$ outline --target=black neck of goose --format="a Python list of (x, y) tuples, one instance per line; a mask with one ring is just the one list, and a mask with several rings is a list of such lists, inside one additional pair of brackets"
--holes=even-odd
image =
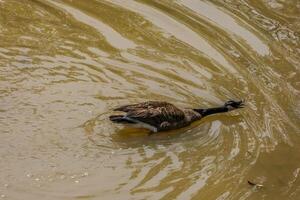
[(194, 111), (198, 112), (203, 117), (214, 114), (219, 113), (221, 113), (228, 112), (228, 108), (224, 106), (222, 106), (220, 107), (211, 108), (205, 109), (194, 109)]

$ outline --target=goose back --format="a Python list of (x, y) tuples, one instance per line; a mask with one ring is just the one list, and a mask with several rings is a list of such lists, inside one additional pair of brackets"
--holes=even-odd
[(115, 111), (119, 111), (126, 112), (126, 117), (133, 120), (148, 124), (155, 127), (159, 130), (168, 130), (181, 127), (186, 125), (199, 118), (201, 118), (201, 115), (197, 113), (190, 109), (180, 109), (173, 105), (167, 102), (157, 101), (149, 101), (142, 103), (122, 106), (115, 109)]

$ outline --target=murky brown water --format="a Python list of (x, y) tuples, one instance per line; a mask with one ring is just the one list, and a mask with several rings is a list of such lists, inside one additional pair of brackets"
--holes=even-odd
[[(92, 199), (176, 199), (180, 200), (191, 199), (221, 200), (230, 199), (300, 199), (300, 101), (299, 97), (300, 87), (300, 2), (296, 0), (257, 0), (253, 1), (215, 0), (208, 1), (194, 0), (148, 0), (115, 0), (111, 1), (97, 0), (0, 0), (0, 198), (13, 200)], [(182, 107), (204, 107), (215, 106), (230, 98), (247, 99), (247, 108), (228, 114), (209, 117), (185, 129), (149, 136), (143, 131), (123, 128), (110, 123), (107, 118), (115, 106), (149, 100), (166, 100)], [(248, 180), (265, 185), (260, 189), (249, 186)]]

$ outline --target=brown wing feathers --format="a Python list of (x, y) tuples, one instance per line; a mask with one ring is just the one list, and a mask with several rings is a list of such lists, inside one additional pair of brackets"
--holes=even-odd
[(165, 102), (159, 102), (149, 101), (151, 102), (146, 102), (138, 104), (128, 105), (119, 107), (114, 110), (118, 111), (122, 111), (127, 113), (127, 115), (126, 116), (143, 122), (154, 126), (159, 126), (161, 123), (166, 122), (177, 122), (184, 119), (184, 112), (173, 105), (169, 103)]
[(130, 111), (140, 109), (146, 109), (155, 108), (164, 107), (168, 105), (173, 105), (166, 102), (150, 101), (146, 102), (136, 104), (126, 105), (119, 107), (113, 110), (118, 111), (128, 112)]

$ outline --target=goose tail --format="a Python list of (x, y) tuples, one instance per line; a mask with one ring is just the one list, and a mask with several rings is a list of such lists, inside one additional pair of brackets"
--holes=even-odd
[(117, 123), (129, 124), (127, 123), (132, 124), (136, 123), (134, 122), (123, 115), (111, 115), (110, 117), (109, 115), (109, 118), (112, 122)]

